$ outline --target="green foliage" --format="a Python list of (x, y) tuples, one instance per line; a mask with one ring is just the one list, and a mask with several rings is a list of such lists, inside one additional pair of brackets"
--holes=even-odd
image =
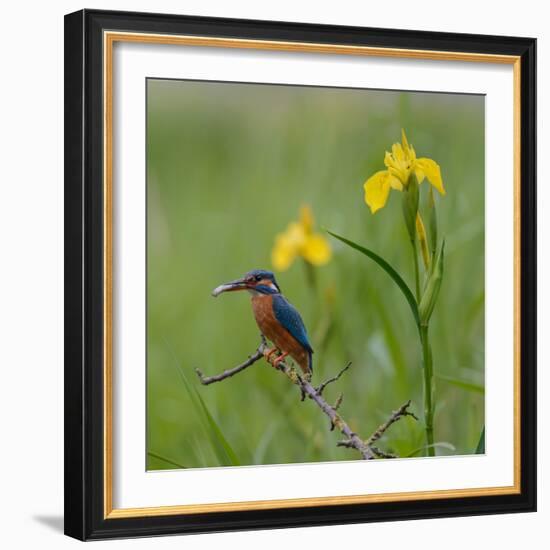
[(407, 458), (418, 456), (422, 455), (426, 449), (431, 448), (438, 449), (442, 449), (453, 452), (457, 449), (451, 444), (447, 442), (437, 442), (432, 444), (423, 446), (418, 448), (406, 455)]
[(187, 379), (185, 374), (180, 365), (176, 363), (182, 381), (195, 410), (201, 421), (208, 440), (212, 446), (220, 465), (225, 466), (238, 466), (240, 463), (237, 456), (224, 436), (222, 431), (210, 412), (204, 401), (195, 387), (191, 385)]
[(477, 445), (475, 452), (475, 454), (484, 454), (485, 452), (485, 426), (483, 426), (482, 432), (481, 432), (478, 444)]
[(465, 390), (470, 391), (477, 392), (483, 394), (485, 390), (483, 384), (478, 384), (464, 380), (462, 380), (448, 376), (440, 375), (436, 374), (435, 376), (439, 379), (454, 385)]
[[(355, 459), (353, 451), (336, 447), (337, 434), (328, 430), (327, 421), (310, 402), (300, 402), (297, 389), (263, 360), (225, 382), (200, 387), (193, 368), (212, 374), (237, 365), (256, 349), (260, 339), (246, 293), (232, 293), (211, 299), (211, 289), (254, 268), (270, 268), (270, 255), (276, 234), (297, 218), (301, 204), (310, 204), (318, 228), (326, 227), (378, 252), (413, 288), (410, 246), (402, 219), (400, 192), (391, 193), (387, 206), (373, 216), (363, 201), (363, 181), (375, 171), (383, 169), (383, 150), (399, 139), (402, 126), (419, 154), (436, 159), (442, 169), (447, 196), (436, 196), (438, 233), (446, 238), (445, 277), (431, 321), (430, 336), (436, 370), (436, 440), (455, 447), (437, 447), (438, 454), (469, 454), (476, 448), (484, 421), (484, 393), (449, 382), (447, 378), (484, 387), (484, 116), (483, 97), (431, 94), (149, 80), (148, 86), (147, 197), (147, 428), (149, 469), (176, 468), (162, 458), (190, 468), (228, 464), (289, 463)], [(333, 260), (315, 271), (316, 288), (311, 288), (302, 265), (297, 261), (288, 271), (275, 274), (284, 294), (301, 312), (314, 346), (314, 384), (335, 374), (350, 360), (354, 366), (336, 383), (326, 388), (326, 399), (333, 403), (341, 391), (345, 397), (339, 410), (357, 433), (368, 437), (405, 399), (412, 399), (411, 411), (422, 415), (422, 387), (418, 333), (406, 301), (383, 269), (333, 239)], [(426, 444), (422, 422), (397, 422), (380, 441), (380, 448), (406, 457)], [(420, 184), (421, 201), (425, 198), (427, 183)]]
[[(182, 464), (171, 459), (162, 456), (152, 451), (148, 451), (147, 456), (148, 454), (148, 459), (152, 459), (160, 462), (161, 464), (158, 469), (164, 469), (167, 463), (169, 465), (173, 468), (180, 469), (184, 469), (187, 467)], [(152, 468), (155, 469), (157, 468)]]

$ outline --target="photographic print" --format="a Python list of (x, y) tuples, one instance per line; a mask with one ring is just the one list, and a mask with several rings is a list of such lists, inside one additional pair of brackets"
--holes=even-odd
[(65, 17), (65, 533), (80, 540), (320, 525), (532, 511), (536, 509), (536, 39), (139, 13), (81, 10)]
[(361, 460), (413, 459), (485, 453), (485, 96), (480, 95), (148, 78), (146, 82), (147, 382), (147, 470), (160, 470)]

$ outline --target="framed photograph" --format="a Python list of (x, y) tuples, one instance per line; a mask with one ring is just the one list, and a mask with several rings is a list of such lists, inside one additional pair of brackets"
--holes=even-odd
[(536, 446), (535, 39), (84, 10), (65, 16), (65, 530), (81, 540), (529, 511), (536, 508)]

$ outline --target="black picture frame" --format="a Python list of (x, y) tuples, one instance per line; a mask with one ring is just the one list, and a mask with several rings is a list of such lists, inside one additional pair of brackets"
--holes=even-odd
[[(491, 36), (226, 19), (142, 13), (84, 10), (65, 16), (65, 534), (81, 540), (319, 525), (536, 511), (536, 122), (536, 39)], [(520, 358), (521, 490), (516, 494), (371, 503), (173, 515), (105, 518), (104, 461), (104, 309), (104, 284), (103, 107), (103, 34), (105, 30), (131, 32), (315, 43), (518, 56), (521, 69), (520, 186)]]

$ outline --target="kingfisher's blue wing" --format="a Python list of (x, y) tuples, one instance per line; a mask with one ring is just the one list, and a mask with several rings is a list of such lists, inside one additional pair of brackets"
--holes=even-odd
[(305, 349), (313, 354), (313, 350), (309, 342), (306, 329), (302, 319), (299, 313), (292, 304), (290, 304), (282, 295), (278, 294), (273, 296), (272, 307), (276, 319)]

